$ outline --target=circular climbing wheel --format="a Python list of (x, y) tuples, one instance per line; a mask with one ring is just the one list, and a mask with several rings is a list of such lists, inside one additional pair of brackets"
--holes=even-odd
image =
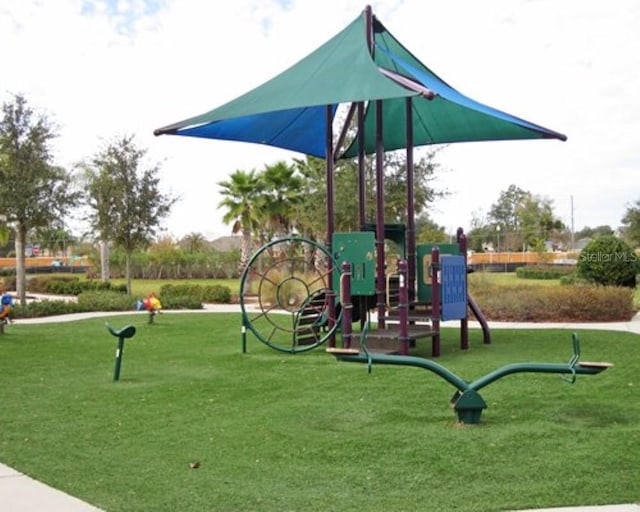
[(249, 329), (258, 339), (274, 349), (286, 352), (303, 352), (321, 345), (335, 332), (338, 324), (336, 301), (332, 290), (331, 275), (335, 268), (334, 262), (326, 248), (313, 241), (297, 237), (289, 237), (276, 240), (265, 245), (252, 256), (241, 277), (240, 301), (243, 318), (243, 328)]

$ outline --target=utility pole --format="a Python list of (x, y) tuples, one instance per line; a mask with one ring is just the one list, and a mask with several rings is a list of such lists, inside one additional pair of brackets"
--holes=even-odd
[(571, 195), (570, 198), (571, 223), (571, 250), (573, 251), (575, 246), (575, 242), (574, 235), (575, 231), (574, 226), (574, 208), (573, 195)]

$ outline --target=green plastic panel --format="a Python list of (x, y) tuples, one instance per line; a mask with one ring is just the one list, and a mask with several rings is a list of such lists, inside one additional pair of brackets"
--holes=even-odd
[[(375, 236), (373, 232), (362, 232), (333, 233), (332, 246), (334, 259), (339, 269), (344, 261), (350, 262), (352, 267), (351, 295), (373, 295), (375, 291)], [(333, 272), (333, 289), (338, 296), (340, 292), (339, 280), (341, 272)]]
[(458, 244), (444, 244), (429, 243), (418, 245), (416, 249), (417, 255), (417, 294), (419, 302), (430, 303), (432, 299), (432, 291), (430, 270), (431, 260), (431, 252), (433, 247), (438, 247), (440, 252), (440, 256), (447, 255), (460, 255), (460, 250)]

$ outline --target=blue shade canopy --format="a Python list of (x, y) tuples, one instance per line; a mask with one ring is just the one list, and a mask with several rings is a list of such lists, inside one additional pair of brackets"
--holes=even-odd
[[(384, 125), (383, 138), (385, 151), (406, 147), (406, 98), (412, 98), (413, 118), (413, 146), (468, 141), (556, 138), (566, 140), (564, 135), (484, 105), (464, 96), (448, 85), (418, 60), (393, 37), (377, 19), (373, 18), (373, 52), (368, 44), (366, 12), (364, 12), (343, 30), (306, 57), (277, 76), (234, 100), (203, 114), (157, 129), (155, 135), (168, 134), (259, 143), (324, 158), (328, 105), (335, 116), (338, 105), (344, 103), (382, 101)], [(367, 109), (364, 126), (365, 153), (375, 152), (375, 117), (371, 109)], [(341, 156), (352, 157), (357, 153), (355, 146), (350, 146)]]

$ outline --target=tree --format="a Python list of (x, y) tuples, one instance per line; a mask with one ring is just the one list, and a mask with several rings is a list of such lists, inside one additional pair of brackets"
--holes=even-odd
[[(313, 157), (308, 157), (304, 160), (295, 160), (295, 164), (304, 181), (303, 202), (298, 206), (296, 216), (297, 226), (301, 233), (313, 233), (315, 238), (323, 238), (326, 231), (326, 207), (327, 203), (325, 165), (324, 161)], [(334, 221), (336, 231), (348, 231), (359, 230), (358, 199), (358, 174), (357, 163), (353, 160), (341, 160), (336, 163), (334, 170)], [(400, 151), (385, 153), (384, 159), (385, 221), (389, 223), (407, 223), (407, 189), (406, 154)], [(427, 205), (437, 199), (446, 195), (447, 191), (439, 190), (432, 186), (439, 165), (436, 161), (437, 150), (421, 155), (414, 163), (414, 214), (418, 215), (426, 211)], [(365, 176), (365, 215), (368, 222), (373, 222), (376, 216), (374, 159), (370, 158), (366, 161)]]
[(496, 203), (492, 205), (488, 215), (488, 220), (492, 231), (496, 237), (499, 232), (502, 236), (500, 245), (507, 250), (520, 250), (545, 243), (549, 238), (553, 238), (558, 242), (564, 228), (563, 223), (556, 217), (553, 211), (553, 204), (551, 200), (535, 195), (512, 184), (506, 191), (502, 191)]
[(564, 227), (563, 223), (555, 217), (551, 200), (534, 195), (530, 195), (524, 198), (517, 212), (520, 221), (520, 229), (524, 245), (529, 248), (533, 247), (537, 247), (536, 251), (541, 252), (542, 248), (546, 246), (546, 242), (553, 237), (556, 245)]
[[(396, 223), (407, 223), (407, 176), (406, 155), (405, 151), (394, 151), (384, 154), (384, 164), (385, 174), (384, 179), (385, 213), (385, 222)], [(414, 162), (413, 168), (414, 190), (414, 214), (419, 215), (425, 211), (428, 204), (449, 194), (446, 190), (438, 190), (433, 185), (436, 172), (440, 166), (436, 161), (436, 157), (439, 150), (430, 150), (425, 154), (421, 154)], [(373, 199), (375, 192), (375, 185), (371, 189), (371, 197), (368, 202), (370, 218), (374, 218), (375, 203)], [(373, 167), (369, 173), (374, 174)], [(372, 167), (374, 162), (370, 161)]]
[(530, 197), (531, 193), (520, 188), (513, 184), (505, 191), (501, 191), (498, 200), (491, 207), (488, 215), (489, 219), (505, 228), (515, 231), (520, 226), (519, 212), (525, 199)]
[(53, 164), (49, 145), (57, 135), (53, 126), (44, 114), (37, 114), (28, 106), (25, 97), (16, 94), (13, 101), (4, 103), (0, 122), (0, 211), (4, 215), (6, 224), (15, 231), (17, 290), (19, 300), (23, 305), (26, 300), (25, 246), (28, 232), (33, 229), (45, 228), (54, 225), (62, 225), (64, 218), (73, 206), (77, 204), (81, 197), (79, 191), (74, 189), (72, 177), (66, 170)]
[(416, 220), (417, 243), (423, 244), (430, 243), (444, 243), (447, 239), (444, 227), (440, 226), (425, 213), (422, 213)]
[(194, 253), (201, 252), (207, 249), (207, 241), (203, 234), (195, 232), (191, 232), (183, 237), (179, 242), (180, 247), (187, 253)]
[[(323, 240), (326, 235), (326, 200), (327, 196), (325, 174), (325, 160), (308, 156), (303, 159), (294, 159), (293, 164), (302, 178), (302, 193), (303, 201), (296, 205), (295, 211), (296, 221), (296, 228), (302, 236), (315, 240)], [(347, 189), (352, 194), (353, 187), (341, 182), (337, 189), (342, 190)]]
[(634, 205), (628, 207), (624, 216), (622, 222), (625, 227), (625, 236), (634, 247), (640, 246), (640, 200), (637, 200)]
[[(265, 167), (261, 172), (236, 170), (229, 179), (218, 183), (223, 199), (217, 207), (227, 209), (222, 221), (232, 225), (232, 233), (243, 233), (243, 241), (240, 268), (244, 268), (248, 260), (253, 235), (258, 235), (262, 243), (274, 236), (283, 236), (297, 231), (302, 236), (316, 240), (324, 240), (327, 229), (326, 225), (327, 197), (325, 161), (320, 159), (308, 156), (303, 159), (294, 159), (290, 165), (282, 161)], [(356, 231), (361, 228), (358, 212), (358, 172), (354, 161), (338, 161), (334, 168), (334, 227), (336, 231)], [(385, 154), (385, 220), (390, 223), (401, 223), (407, 220), (406, 203), (406, 160), (403, 152), (394, 152)], [(429, 186), (438, 167), (435, 158), (437, 151), (431, 151), (414, 163), (414, 213), (419, 214), (425, 210), (427, 203), (447, 193)], [(375, 218), (375, 184), (372, 158), (367, 163), (365, 190), (367, 219), (371, 223)]]
[(42, 228), (37, 228), (34, 233), (33, 237), (40, 245), (42, 251), (48, 251), (51, 256), (65, 255), (66, 248), (75, 243), (76, 239), (70, 231), (65, 229), (63, 225), (54, 225), (56, 224)]
[(268, 237), (274, 235), (279, 237), (290, 233), (294, 224), (295, 214), (295, 206), (301, 203), (303, 199), (302, 190), (303, 182), (301, 176), (297, 174), (295, 166), (289, 165), (282, 160), (273, 165), (267, 165), (259, 176), (262, 183), (259, 189), (262, 193), (260, 213), (263, 220), (262, 226), (266, 228)]
[(616, 237), (604, 235), (594, 239), (581, 251), (577, 266), (577, 273), (585, 279), (603, 285), (636, 287), (636, 276), (640, 271), (640, 260), (628, 244)]
[(477, 252), (483, 252), (484, 250), (485, 243), (492, 240), (492, 233), (496, 230), (496, 248), (500, 249), (495, 225), (491, 225), (482, 211), (472, 211), (472, 216), (470, 224), (470, 228), (467, 233), (467, 245), (468, 249)]
[(178, 198), (160, 192), (158, 175), (159, 169), (158, 164), (145, 167), (144, 160), (147, 151), (136, 146), (133, 136), (126, 135), (116, 139), (95, 155), (86, 169), (86, 189), (90, 211), (88, 219), (92, 228), (102, 242), (109, 242), (125, 251), (125, 274), (128, 294), (131, 295), (131, 257), (134, 250), (148, 247), (159, 228), (161, 220), (168, 215)]
[(263, 185), (255, 170), (249, 171), (236, 170), (227, 180), (218, 182), (223, 199), (219, 203), (217, 207), (227, 209), (222, 219), (225, 224), (232, 224), (232, 234), (241, 233), (242, 237), (241, 255), (239, 265), (239, 269), (244, 269), (248, 263), (252, 246), (252, 235), (260, 225), (260, 212), (263, 200), (262, 191)]
[(614, 230), (608, 225), (603, 225), (592, 228), (587, 226), (575, 233), (575, 238), (579, 239), (588, 238), (596, 238), (600, 236), (609, 236), (614, 234)]

